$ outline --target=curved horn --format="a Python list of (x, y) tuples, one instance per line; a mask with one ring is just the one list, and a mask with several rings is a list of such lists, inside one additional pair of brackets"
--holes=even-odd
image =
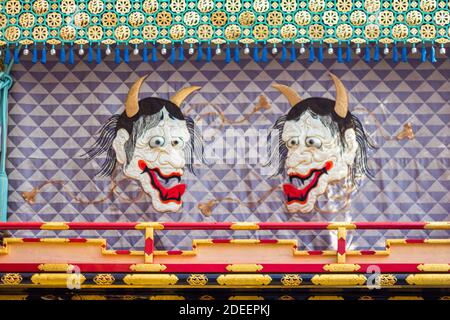
[(337, 115), (338, 114), (341, 118), (345, 118), (348, 112), (348, 97), (346, 89), (341, 81), (333, 74), (331, 73), (329, 74), (334, 83), (336, 90), (336, 101), (334, 109)]
[(273, 84), (272, 87), (276, 89), (286, 97), (291, 106), (292, 107), (293, 107), (302, 100), (300, 96), (292, 89), (289, 87), (285, 85), (277, 84)]
[(177, 106), (180, 107), (182, 103), (186, 98), (189, 95), (195, 91), (196, 91), (202, 88), (198, 86), (190, 86), (192, 87), (188, 87), (181, 89), (175, 93), (175, 95), (169, 100)]
[(127, 117), (131, 118), (132, 117), (138, 113), (139, 109), (139, 101), (138, 97), (140, 88), (145, 79), (149, 76), (147, 75), (140, 78), (133, 84), (128, 93), (125, 103), (125, 110)]

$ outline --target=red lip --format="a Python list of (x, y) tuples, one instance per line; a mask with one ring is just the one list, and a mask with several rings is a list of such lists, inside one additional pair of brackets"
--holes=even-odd
[(182, 174), (175, 172), (168, 174), (163, 174), (159, 168), (148, 168), (147, 164), (143, 160), (139, 160), (138, 165), (142, 172), (142, 173), (147, 172), (150, 177), (152, 186), (159, 192), (160, 199), (162, 203), (168, 203), (173, 202), (177, 204), (182, 204), (181, 198), (186, 190), (186, 184), (178, 184), (170, 188), (165, 188), (160, 181), (160, 179), (165, 179), (178, 178), (179, 181)]
[(311, 181), (307, 185), (302, 188), (298, 188), (291, 183), (283, 185), (283, 190), (287, 198), (287, 204), (290, 204), (296, 202), (303, 204), (307, 203), (309, 192), (317, 186), (319, 179), (321, 175), (327, 173), (333, 166), (332, 161), (327, 161), (324, 167), (320, 169), (313, 168), (309, 170), (307, 174), (299, 174), (293, 173), (288, 175), (291, 181), (295, 178), (303, 181), (312, 177)]

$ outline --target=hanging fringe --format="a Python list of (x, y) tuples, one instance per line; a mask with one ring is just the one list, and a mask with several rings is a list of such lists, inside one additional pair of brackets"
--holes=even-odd
[(351, 44), (350, 41), (347, 45), (346, 50), (346, 56), (345, 61), (346, 63), (350, 63), (352, 60), (351, 56), (352, 54)]
[(436, 57), (435, 47), (434, 44), (433, 44), (430, 49), (430, 60), (428, 60), (432, 63), (436, 63), (437, 62)]
[(234, 49), (234, 59), (235, 63), (239, 63), (240, 61), (240, 54), (239, 45), (237, 42), (236, 45)]
[(267, 47), (265, 43), (264, 44), (262, 50), (261, 62), (266, 63), (268, 62), (267, 51)]
[(404, 43), (402, 48), (401, 55), (401, 61), (403, 62), (407, 62), (407, 50), (406, 43)]
[(207, 62), (211, 62), (212, 58), (212, 55), (210, 43), (208, 43), (207, 50), (206, 60)]
[(424, 44), (422, 44), (421, 53), (421, 61), (422, 63), (426, 62), (427, 58), (427, 53), (426, 48)]
[(74, 58), (73, 45), (71, 45), (69, 49), (69, 54), (68, 63), (70, 64), (74, 64)]
[(118, 45), (117, 45), (115, 49), (115, 62), (116, 64), (120, 64), (121, 60), (120, 53), (120, 49)]
[(152, 54), (151, 61), (153, 62), (157, 62), (157, 48), (155, 42), (152, 47)]
[(14, 50), (14, 64), (19, 64), (20, 60), (19, 62), (19, 48), (17, 45)]
[(174, 63), (176, 59), (176, 49), (174, 45), (172, 45), (171, 49), (171, 53), (169, 62), (172, 64), (174, 64)]
[(97, 44), (96, 57), (96, 63), (99, 64), (100, 64), (102, 59), (101, 58), (101, 47), (100, 43)]
[(47, 54), (46, 45), (44, 44), (42, 51), (41, 62), (42, 64), (46, 64), (47, 60)]
[(144, 45), (142, 53), (143, 62), (146, 62), (147, 64), (148, 60), (148, 50), (147, 45), (145, 42)]
[(377, 62), (379, 61), (380, 54), (379, 50), (379, 46), (377, 42), (375, 45), (375, 48), (373, 58), (374, 61)]
[(184, 49), (183, 45), (180, 45), (179, 50), (178, 61), (184, 61), (185, 58), (184, 53)]
[(62, 44), (61, 46), (59, 58), (61, 63), (65, 63), (66, 61), (66, 55), (64, 45)]
[(4, 61), (6, 65), (10, 65), (9, 64), (11, 60), (11, 56), (9, 55), (11, 55), (9, 46), (7, 46), (5, 50), (5, 59)]
[(313, 44), (311, 42), (309, 53), (309, 57), (308, 61), (311, 63), (315, 61), (315, 53)]
[(226, 49), (225, 63), (227, 63), (227, 64), (231, 62), (231, 52), (229, 44), (227, 44)]
[(294, 42), (293, 41), (290, 49), (290, 62), (295, 62), (296, 60), (296, 50)]
[(199, 62), (201, 62), (203, 57), (203, 50), (201, 42), (199, 42), (198, 47), (197, 53), (197, 57), (196, 61)]
[[(33, 64), (37, 63), (38, 59), (38, 54), (37, 47), (36, 43), (33, 48), (32, 62)], [(8, 47), (8, 51), (9, 53), (9, 49)]]
[(125, 63), (129, 63), (129, 50), (128, 45), (125, 45), (124, 51), (124, 55), (123, 59)]
[(337, 62), (339, 63), (343, 63), (343, 57), (342, 48), (341, 44), (338, 44), (337, 53)]
[(282, 52), (280, 60), (281, 63), (284, 63), (286, 61), (287, 57), (287, 50), (285, 45), (283, 42), (282, 47)]
[(370, 45), (368, 42), (365, 48), (365, 54), (364, 58), (365, 62), (370, 63), (371, 59), (371, 54), (370, 50), (371, 51)]
[(323, 46), (321, 42), (318, 49), (317, 57), (319, 62), (323, 62)]
[(257, 43), (255, 43), (254, 48), (253, 57), (255, 62), (259, 62), (260, 61), (259, 56), (258, 48)]
[(397, 46), (396, 42), (394, 42), (393, 49), (392, 48), (393, 52), (393, 58), (392, 56), (393, 62), (397, 63), (399, 60)]
[(87, 58), (88, 63), (92, 63), (93, 59), (93, 50), (91, 45), (89, 45), (88, 50), (88, 60)]

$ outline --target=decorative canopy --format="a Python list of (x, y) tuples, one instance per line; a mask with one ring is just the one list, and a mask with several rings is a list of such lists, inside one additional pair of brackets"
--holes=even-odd
[(395, 42), (419, 43), (424, 42), (443, 44), (450, 42), (450, 5), (448, 1), (441, 0), (361, 0), (357, 1), (345, 0), (315, 0), (307, 1), (285, 0), (151, 0), (8, 0), (0, 2), (0, 45), (8, 45), (43, 43), (57, 45), (62, 43), (82, 45), (96, 43), (110, 45), (114, 43), (136, 45), (145, 43), (160, 44), (182, 43), (191, 44), (205, 42), (214, 44), (233, 43), (249, 44), (257, 42), (275, 44), (285, 42), (306, 43), (310, 42), (329, 43), (354, 43), (359, 44), (373, 42), (388, 44)]

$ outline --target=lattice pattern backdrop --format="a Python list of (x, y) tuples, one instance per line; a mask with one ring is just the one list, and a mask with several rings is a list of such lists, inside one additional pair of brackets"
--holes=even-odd
[[(394, 67), (386, 60), (372, 66), (360, 61), (345, 65), (326, 59), (323, 64), (313, 63), (306, 68), (300, 61), (282, 66), (277, 60), (261, 66), (246, 58), (238, 65), (217, 60), (212, 63), (178, 62), (173, 65), (163, 62), (151, 65), (137, 61), (118, 65), (108, 60), (98, 66), (79, 62), (72, 66), (63, 65), (52, 59), (46, 64), (33, 64), (27, 59), (12, 69), (16, 81), (11, 91), (8, 153), (9, 195), (9, 221), (322, 221), (326, 220), (391, 221), (436, 221), (449, 220), (450, 204), (450, 115), (449, 60), (440, 60), (434, 65), (414, 61)], [(201, 167), (197, 176), (185, 175), (188, 186), (182, 213), (161, 214), (153, 212), (148, 197), (139, 195), (140, 186), (133, 182), (124, 180), (119, 183), (114, 196), (94, 204), (86, 204), (81, 201), (104, 199), (111, 187), (109, 179), (92, 179), (99, 166), (78, 156), (94, 141), (93, 135), (111, 115), (123, 111), (123, 102), (130, 86), (140, 75), (151, 74), (141, 90), (141, 97), (156, 95), (166, 98), (185, 85), (201, 85), (203, 89), (192, 96), (184, 110), (205, 128), (222, 132), (227, 129), (269, 128), (274, 121), (288, 110), (288, 102), (269, 86), (274, 82), (292, 85), (303, 97), (314, 96), (333, 97), (334, 89), (326, 74), (330, 70), (342, 79), (349, 91), (351, 107), (381, 148), (371, 155), (371, 165), (376, 173), (374, 181), (366, 181), (354, 198), (348, 211), (341, 214), (287, 214), (283, 203), (284, 197), (280, 189), (271, 190), (283, 181), (279, 175), (273, 178), (261, 177), (259, 164), (233, 164)], [(178, 232), (159, 233), (158, 247), (188, 249), (192, 238), (231, 237), (227, 232)], [(425, 233), (417, 231), (406, 232), (365, 231), (354, 235), (352, 244), (362, 248), (383, 246), (385, 237), (424, 237)], [(307, 248), (323, 249), (330, 245), (329, 233), (265, 232), (254, 235), (269, 238), (299, 238)], [(122, 236), (117, 232), (105, 231), (94, 235), (104, 236), (114, 248), (143, 247), (135, 233), (128, 233)], [(60, 184), (43, 186), (33, 205), (25, 201), (21, 192), (28, 192), (48, 180), (59, 180)], [(411, 123), (416, 138), (399, 140), (395, 138), (407, 123)], [(197, 205), (222, 198), (235, 199), (212, 204), (210, 216), (204, 214)], [(227, 121), (223, 124), (217, 111), (222, 111)], [(238, 232), (237, 236), (249, 236), (253, 232)], [(52, 235), (51, 231), (41, 231), (40, 236)], [(84, 232), (80, 236), (90, 236), (93, 232)], [(442, 235), (438, 230), (432, 236)], [(66, 231), (67, 236), (77, 235)]]

